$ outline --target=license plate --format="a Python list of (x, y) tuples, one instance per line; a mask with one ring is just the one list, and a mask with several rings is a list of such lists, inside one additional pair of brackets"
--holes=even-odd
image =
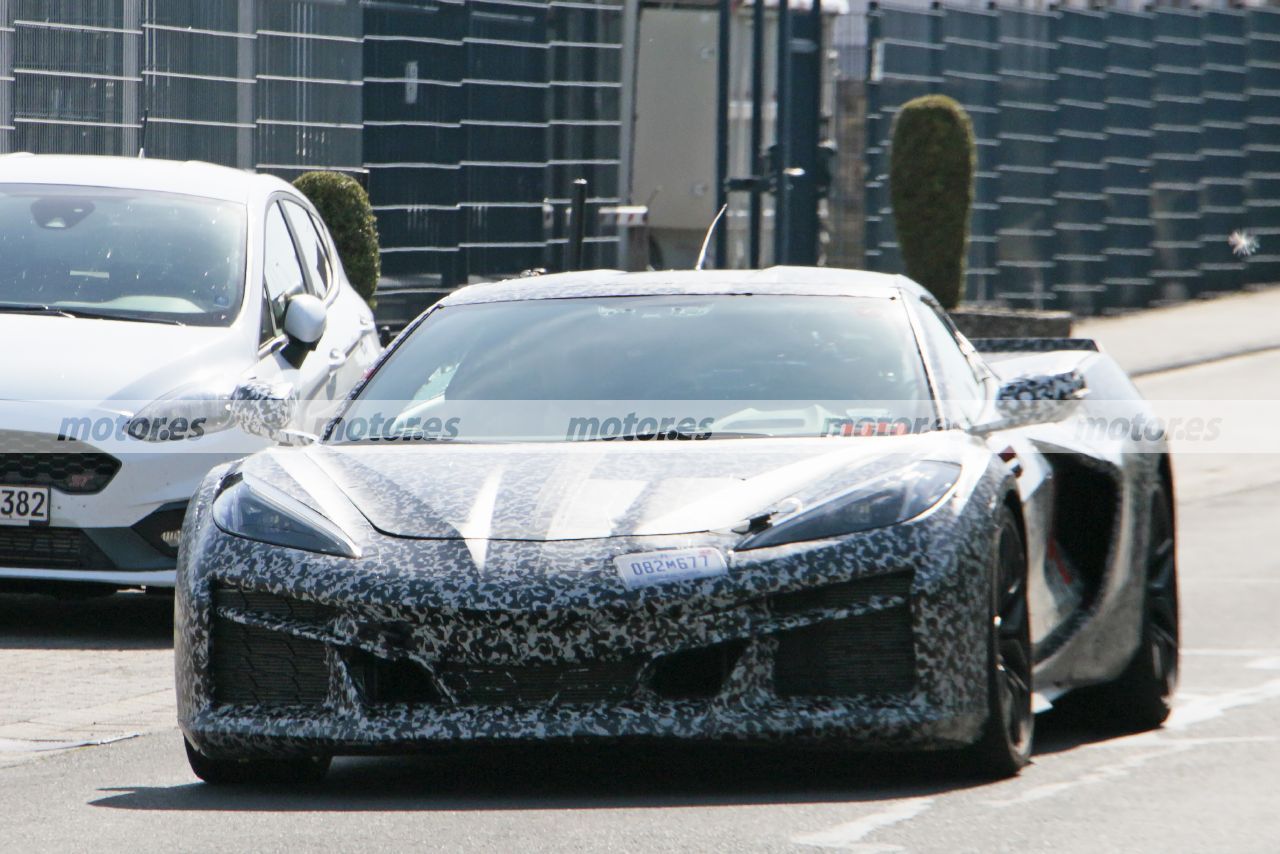
[(724, 556), (715, 548), (703, 547), (701, 548), (664, 550), (619, 556), (614, 558), (615, 568), (624, 585), (630, 590), (657, 584), (726, 575), (727, 566)]
[(47, 525), (49, 521), (50, 497), (50, 487), (44, 487), (0, 485), (0, 525)]

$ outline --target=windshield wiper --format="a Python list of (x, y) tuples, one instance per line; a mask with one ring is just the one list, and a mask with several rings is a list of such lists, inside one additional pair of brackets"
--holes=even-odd
[(71, 317), (75, 316), (68, 311), (45, 304), (30, 303), (26, 304), (16, 304), (0, 303), (0, 312), (7, 313), (40, 314), (50, 314)]
[(357, 439), (345, 437), (338, 440), (333, 439), (327, 440), (326, 444), (343, 445), (384, 445), (407, 444), (474, 444), (478, 440), (444, 436), (431, 436), (420, 433), (394, 433), (386, 435), (367, 436)]
[(186, 326), (186, 324), (176, 319), (138, 316), (101, 312), (76, 308), (66, 308), (56, 307), (55, 310), (65, 312), (70, 316), (79, 318), (92, 319), (117, 320), (130, 322), (151, 323), (158, 323), (167, 325)]
[(596, 438), (592, 441), (618, 441), (687, 440), (727, 439), (748, 438), (771, 438), (772, 434), (753, 432), (708, 430), (704, 431), (685, 431), (672, 429), (664, 431), (652, 431), (638, 432), (614, 436), (604, 436)]
[(132, 322), (160, 323), (168, 325), (185, 326), (182, 322), (175, 319), (133, 316), (104, 312), (98, 312), (77, 308), (70, 308), (33, 303), (29, 304), (8, 304), (0, 303), (0, 313), (16, 313), (54, 315), (73, 318), (116, 320)]

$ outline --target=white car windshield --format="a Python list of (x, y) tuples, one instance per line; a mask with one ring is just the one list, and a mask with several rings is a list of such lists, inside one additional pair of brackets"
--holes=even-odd
[(240, 309), (244, 286), (246, 226), (243, 204), (172, 193), (92, 187), (0, 184), (0, 312), (26, 312), (208, 326), (229, 326)]
[(840, 296), (758, 295), (650, 295), (532, 300), (443, 307), (431, 314), (383, 364), (329, 434), (329, 441), (360, 442), (388, 440), (537, 441), (893, 435), (936, 428), (936, 411), (912, 328), (901, 299)]

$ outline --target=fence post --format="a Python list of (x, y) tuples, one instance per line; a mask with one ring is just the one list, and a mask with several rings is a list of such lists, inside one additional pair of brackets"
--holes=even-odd
[(568, 257), (566, 269), (570, 271), (581, 270), (583, 265), (585, 237), (586, 202), (588, 183), (587, 179), (577, 178), (573, 183), (570, 213), (570, 224), (571, 232), (568, 247)]

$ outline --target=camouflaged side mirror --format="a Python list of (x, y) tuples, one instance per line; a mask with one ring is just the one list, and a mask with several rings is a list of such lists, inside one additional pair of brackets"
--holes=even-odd
[(298, 400), (296, 389), (289, 383), (273, 383), (252, 379), (236, 387), (231, 397), (231, 413), (236, 424), (247, 434), (281, 442), (297, 412)]
[(1022, 376), (1005, 382), (998, 391), (995, 403), (996, 410), (1001, 419), (1000, 428), (1061, 420), (1071, 414), (1079, 400), (1087, 394), (1087, 386), (1084, 378), (1077, 370), (1064, 373)]

